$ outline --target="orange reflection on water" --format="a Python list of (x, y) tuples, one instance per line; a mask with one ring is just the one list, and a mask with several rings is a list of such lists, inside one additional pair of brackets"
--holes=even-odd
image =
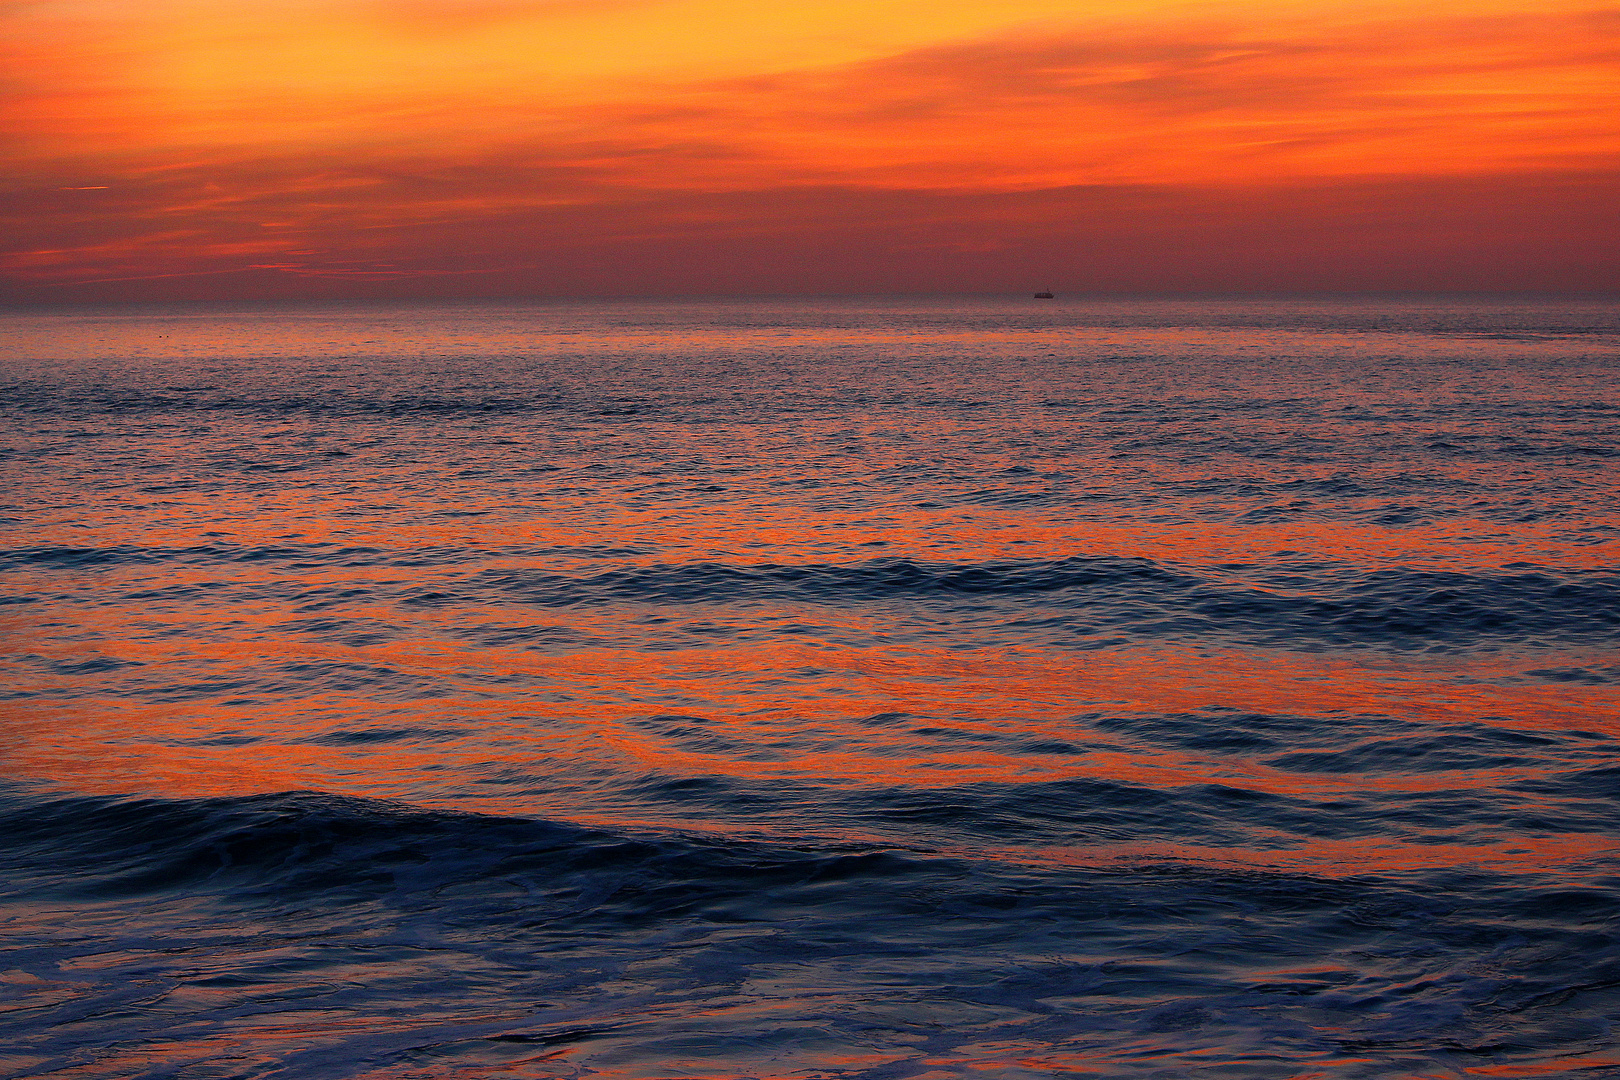
[[(432, 501), (399, 500), (379, 514), (373, 497), (290, 485), (252, 497), (226, 492), (203, 501), (179, 492), (157, 514), (139, 520), (110, 512), (85, 523), (86, 505), (77, 496), (57, 514), (42, 512), (25, 538), (28, 546), (129, 547), (181, 551), (202, 546), (229, 567), (232, 581), (321, 581), (397, 578), (400, 564), (432, 577), (481, 570), (535, 570), (538, 552), (550, 573), (600, 573), (603, 548), (612, 550), (612, 568), (710, 560), (742, 567), (779, 563), (845, 562), (903, 556), (912, 560), (979, 564), (988, 560), (1141, 559), (1168, 565), (1261, 564), (1278, 556), (1357, 567), (1447, 572), (1496, 571), (1513, 564), (1557, 566), (1561, 571), (1608, 570), (1613, 559), (1603, 547), (1572, 542), (1567, 519), (1512, 524), (1459, 514), (1426, 524), (1422, 530), (1354, 521), (1355, 503), (1318, 515), (1293, 513), (1287, 521), (1244, 520), (1255, 501), (1213, 498), (1127, 508), (1111, 505), (1094, 520), (1076, 520), (1075, 507), (990, 507), (875, 505), (854, 519), (836, 519), (807, 506), (796, 492), (779, 502), (734, 502), (725, 492), (694, 497), (676, 487), (638, 508), (635, 479), (602, 481), (587, 474), (552, 484), (592, 483), (599, 496), (582, 505), (576, 493), (438, 491)], [(360, 564), (323, 569), (312, 564), (336, 556), (314, 544), (368, 550), (348, 556)], [(178, 583), (219, 577), (219, 561), (203, 572), (165, 566), (163, 577)], [(233, 550), (281, 549), (285, 555), (256, 564), (228, 561)], [(797, 472), (748, 477), (751, 486), (790, 482)], [(410, 480), (404, 471), (398, 478), (369, 472), (363, 486)], [(139, 567), (99, 571), (118, 581), (141, 575)], [(206, 515), (213, 527), (205, 539), (197, 535), (195, 521)], [(855, 481), (872, 466), (863, 460), (846, 477)], [(1363, 514), (1375, 514), (1386, 500), (1367, 499)], [(453, 501), (456, 518), (443, 518), (446, 497)], [(1052, 470), (1075, 469), (1071, 461), (1051, 464)]]
[[(275, 663), (301, 665), (307, 682), (329, 665), (388, 672), (420, 688), (410, 693), (277, 685), (252, 642), (192, 642), (185, 662), (227, 685), (184, 701), (149, 701), (86, 687), (83, 676), (38, 677), (18, 689), (60, 693), (79, 683), (82, 696), (72, 701), (11, 703), (5, 718), (13, 777), (106, 795), (214, 796), (310, 788), (507, 814), (544, 814), (600, 824), (667, 819), (671, 811), (630, 803), (617, 785), (655, 779), (726, 777), (735, 781), (930, 790), (967, 784), (1025, 785), (1087, 778), (1169, 791), (1212, 784), (1304, 800), (1444, 791), (1541, 781), (1582, 765), (1553, 753), (1469, 769), (1316, 771), (1267, 762), (1293, 750), (1337, 754), (1388, 739), (1495, 728), (1524, 733), (1620, 735), (1620, 690), (1611, 685), (1526, 684), (1521, 659), (1407, 662), (1245, 650), (1173, 649), (1074, 653), (1025, 647), (972, 652), (883, 646), (836, 649), (803, 641), (657, 653), (591, 650), (560, 656), (447, 642), (390, 642), (354, 647), (285, 641)], [(1434, 860), (1556, 862), (1589, 857), (1604, 846), (1591, 837), (1512, 838), (1461, 847), (1386, 839), (1334, 842), (1277, 833), (1291, 864), (1410, 867)], [(1237, 753), (1194, 749), (1154, 732), (1153, 717), (1181, 717), (1186, 730), (1220, 730), (1223, 715), (1320, 718), (1316, 743)], [(1277, 854), (1258, 848), (1241, 859), (1263, 863)], [(1192, 858), (1196, 851), (1154, 848), (1163, 857)]]

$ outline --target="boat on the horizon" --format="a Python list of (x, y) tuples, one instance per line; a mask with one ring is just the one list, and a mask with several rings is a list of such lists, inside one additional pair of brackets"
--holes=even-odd
[(1033, 294), (1033, 297), (1037, 299), (1050, 299), (1055, 298), (1052, 292), (1043, 290)]

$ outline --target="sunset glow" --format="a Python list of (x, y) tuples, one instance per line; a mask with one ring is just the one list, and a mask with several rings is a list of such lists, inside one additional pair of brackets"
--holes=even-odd
[(1060, 288), (1614, 288), (1614, 202), (1620, 198), (1620, 11), (1586, 1), (1389, 4), (1070, 3), (1040, 7), (1003, 0), (843, 2), (436, 0), (307, 0), (268, 7), (164, 1), (67, 0), (6, 5), (11, 236), (1, 267), (15, 300), (721, 291), (892, 291)]

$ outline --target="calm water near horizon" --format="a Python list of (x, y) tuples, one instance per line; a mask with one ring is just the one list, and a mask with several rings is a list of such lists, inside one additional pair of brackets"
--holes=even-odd
[(1106, 300), (936, 297), (134, 308), (0, 313), (0, 622), (6, 641), (0, 743), (0, 1077), (192, 1080), (1185, 1078), (1620, 1077), (1620, 304), (1558, 299)]

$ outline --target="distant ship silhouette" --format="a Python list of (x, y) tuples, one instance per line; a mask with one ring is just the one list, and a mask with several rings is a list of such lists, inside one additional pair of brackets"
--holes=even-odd
[(1050, 291), (1041, 291), (1033, 294), (1033, 298), (1040, 299), (1053, 299), (1055, 294)]

